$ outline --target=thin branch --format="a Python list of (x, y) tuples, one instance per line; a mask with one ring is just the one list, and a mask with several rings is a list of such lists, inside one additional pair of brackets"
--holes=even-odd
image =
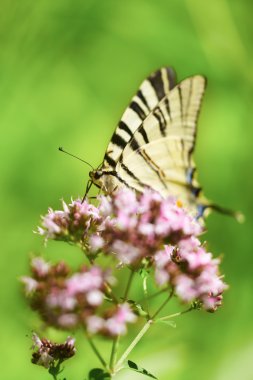
[(113, 373), (114, 369), (114, 368), (117, 357), (117, 353), (119, 342), (120, 337), (119, 335), (114, 338), (112, 348), (110, 360), (110, 368)]
[(145, 298), (143, 298), (137, 301), (139, 303), (143, 301), (152, 299), (160, 295), (169, 289), (170, 289), (170, 286), (167, 287), (150, 295)]
[(147, 311), (148, 318), (150, 318), (149, 309), (148, 295), (147, 282), (147, 277), (144, 277), (143, 282), (143, 290), (145, 298), (146, 309)]
[(132, 268), (128, 279), (128, 280), (124, 295), (123, 300), (124, 301), (126, 301), (128, 297), (129, 292), (132, 282), (135, 272)]
[(155, 318), (161, 311), (166, 305), (172, 297), (174, 293), (173, 290), (172, 290), (169, 295), (162, 304), (153, 315), (151, 318), (151, 319), (155, 319)]
[(85, 332), (86, 334), (87, 339), (93, 351), (105, 369), (106, 367), (107, 369), (107, 365), (106, 362), (103, 358), (93, 341), (90, 336), (89, 336), (87, 332)]
[(114, 303), (118, 304), (119, 302), (117, 298), (113, 292), (111, 286), (108, 284), (109, 283), (105, 281), (104, 284), (107, 295), (114, 301)]
[(123, 362), (124, 362), (130, 353), (141, 339), (151, 326), (153, 322), (152, 320), (148, 320), (141, 330), (137, 335), (132, 342), (125, 351), (118, 361), (116, 365), (116, 371), (119, 371), (122, 367)]
[(160, 321), (166, 320), (180, 316), (184, 314), (193, 310), (195, 309), (191, 307), (181, 312), (176, 313), (166, 316), (159, 318)]

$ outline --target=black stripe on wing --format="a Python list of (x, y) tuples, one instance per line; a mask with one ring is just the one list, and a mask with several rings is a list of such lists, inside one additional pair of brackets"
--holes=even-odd
[(143, 183), (129, 168), (123, 163), (121, 163), (121, 166), (124, 171), (138, 183), (141, 187), (146, 188), (150, 188), (150, 186), (146, 184)]
[(133, 134), (131, 130), (127, 125), (126, 123), (121, 120), (118, 125), (118, 128), (125, 131), (129, 136), (130, 138), (134, 135)]
[(156, 107), (154, 111), (153, 112), (154, 117), (156, 118), (158, 122), (161, 135), (164, 137), (166, 136), (166, 132), (167, 124), (166, 120), (160, 107)]
[(129, 106), (129, 108), (130, 108), (138, 115), (141, 120), (144, 120), (145, 119), (147, 115), (146, 114), (143, 110), (139, 105), (137, 102), (133, 101), (132, 101)]
[(104, 161), (105, 161), (113, 168), (115, 168), (117, 163), (109, 154), (110, 153), (106, 153), (104, 157)]
[[(175, 87), (176, 83), (176, 75), (173, 69), (169, 67), (167, 67), (159, 70), (155, 72), (148, 77), (148, 79), (154, 90), (159, 101), (166, 96), (168, 92), (166, 88), (166, 85), (168, 85), (168, 89), (170, 90)], [(166, 74), (165, 75), (165, 81), (164, 79), (162, 73)], [(165, 82), (166, 79), (167, 83)]]
[[(123, 150), (133, 137), (134, 133), (137, 131), (141, 124), (164, 96), (168, 95), (169, 91), (176, 85), (176, 75), (173, 69), (169, 67), (163, 67), (150, 75), (141, 85), (138, 91), (125, 112), (124, 113), (113, 135), (104, 158), (105, 162), (110, 165), (112, 169), (116, 167), (116, 165), (120, 158), (121, 154), (120, 150)], [(145, 143), (149, 143), (148, 135), (146, 133), (144, 129), (139, 131)], [(160, 117), (161, 132), (163, 135), (164, 129), (163, 114)], [(136, 113), (136, 120), (132, 125), (133, 112)], [(129, 114), (129, 110), (133, 111)], [(136, 145), (133, 140), (133, 145)], [(139, 119), (139, 125), (137, 124)]]
[(142, 127), (141, 126), (138, 130), (138, 134), (139, 133), (142, 135), (143, 139), (147, 145), (149, 142), (149, 140), (146, 132), (144, 128)]
[[(163, 172), (147, 153), (140, 145), (135, 137), (133, 137), (130, 142), (130, 146), (133, 152), (135, 152), (140, 155), (145, 162), (152, 170), (157, 176), (164, 187), (165, 188), (167, 189), (167, 186), (165, 180), (164, 182), (165, 175)], [(124, 158), (122, 153), (120, 158), (120, 162), (123, 167), (123, 164), (126, 168), (126, 166), (123, 161)], [(144, 127), (140, 128), (144, 131)], [(140, 181), (139, 178), (138, 181)]]
[(114, 133), (112, 137), (111, 142), (116, 145), (122, 149), (126, 146), (127, 142), (119, 135), (120, 134)]
[(149, 111), (151, 111), (148, 103), (146, 99), (141, 90), (138, 90), (137, 95), (139, 98)]

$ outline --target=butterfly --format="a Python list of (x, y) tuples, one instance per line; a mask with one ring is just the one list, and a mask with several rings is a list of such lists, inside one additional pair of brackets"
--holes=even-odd
[(181, 201), (183, 205), (191, 210), (195, 210), (198, 215), (203, 214), (204, 210), (211, 207), (225, 213), (231, 213), (230, 211), (209, 203), (202, 194), (202, 190), (196, 178), (196, 166), (193, 159), (197, 128), (197, 123), (202, 101), (206, 86), (206, 78), (201, 75), (196, 75), (186, 78), (177, 84), (175, 71), (170, 67), (163, 67), (147, 77), (142, 83), (121, 118), (112, 137), (105, 154), (102, 165), (97, 170), (93, 170), (89, 173), (91, 184), (94, 184), (108, 195), (117, 189), (124, 187), (130, 188), (140, 192), (147, 188), (157, 191), (164, 197), (173, 196)]

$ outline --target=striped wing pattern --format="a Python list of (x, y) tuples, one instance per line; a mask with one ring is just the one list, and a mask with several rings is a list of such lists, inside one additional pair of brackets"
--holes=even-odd
[[(133, 98), (122, 116), (108, 146), (105, 156), (104, 155), (103, 169), (109, 170), (113, 170), (116, 166), (122, 151), (128, 143), (142, 123), (150, 113), (157, 105), (161, 99), (168, 95), (170, 91), (176, 84), (176, 76), (174, 70), (168, 66), (168, 68), (164, 67), (151, 74), (148, 78), (144, 80), (135, 96)], [(145, 132), (143, 129), (143, 137), (145, 140)]]
[[(205, 79), (201, 76), (195, 76), (186, 79), (176, 86), (168, 95), (164, 97), (147, 117), (132, 137), (120, 156), (116, 169), (118, 176), (131, 187), (141, 191), (145, 187), (150, 187), (165, 196), (172, 195), (176, 195), (188, 201), (194, 201), (200, 190), (198, 182), (194, 179), (195, 165), (192, 158), (195, 143), (197, 119), (206, 83)], [(143, 137), (143, 131), (145, 131), (145, 140)]]
[(101, 170), (96, 172), (97, 176), (93, 181), (97, 186), (102, 188), (105, 192), (110, 193), (119, 187), (126, 186), (141, 191), (148, 186), (165, 196), (171, 195), (178, 196), (189, 205), (196, 206), (196, 202), (200, 189), (199, 185), (194, 176), (196, 168), (192, 156), (195, 144), (197, 120), (206, 84), (205, 77), (198, 75), (190, 77), (176, 85), (176, 76), (172, 68), (162, 68), (149, 76), (141, 85), (137, 93), (124, 113), (113, 135), (106, 152)]

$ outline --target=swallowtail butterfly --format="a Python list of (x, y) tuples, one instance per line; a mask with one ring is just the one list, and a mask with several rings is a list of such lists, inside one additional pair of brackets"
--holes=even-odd
[(182, 201), (183, 205), (201, 214), (205, 208), (210, 207), (218, 209), (223, 213), (232, 213), (215, 205), (209, 205), (201, 193), (201, 189), (195, 175), (196, 167), (192, 156), (195, 146), (197, 122), (202, 100), (206, 86), (206, 79), (200, 75), (189, 77), (176, 84), (176, 75), (173, 69), (169, 67), (163, 67), (153, 73), (145, 79), (122, 116), (107, 148), (101, 167), (89, 173), (91, 181), (105, 193), (111, 193), (118, 188), (125, 187), (131, 188), (141, 192), (146, 188), (150, 188), (159, 192), (162, 196), (166, 197), (171, 195)]

